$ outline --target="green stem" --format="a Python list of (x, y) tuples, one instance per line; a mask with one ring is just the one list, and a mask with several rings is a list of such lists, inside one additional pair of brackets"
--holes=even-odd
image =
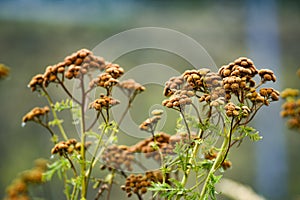
[[(196, 157), (200, 147), (200, 142), (196, 142), (193, 148), (192, 153), (187, 162), (187, 164), (192, 163), (193, 159)], [(182, 186), (184, 187), (186, 185), (191, 169), (189, 166), (184, 173), (181, 183)], [(198, 136), (203, 135), (203, 131), (202, 128), (199, 132)], [(176, 200), (179, 200), (182, 196), (183, 195), (177, 195)]]
[(112, 191), (113, 180), (115, 177), (115, 169), (113, 169), (111, 173), (112, 175), (111, 182), (109, 184), (107, 192), (106, 200), (109, 200), (110, 199), (111, 189)]
[(201, 191), (199, 200), (203, 200), (206, 195), (210, 181), (212, 176), (221, 165), (226, 158), (227, 154), (228, 154), (228, 150), (230, 143), (233, 130), (233, 126), (234, 118), (232, 118), (230, 129), (228, 132), (229, 133), (225, 132), (224, 139), (222, 144), (221, 149), (216, 158), (213, 164), (213, 165), (208, 173)]
[(94, 152), (92, 158), (90, 166), (87, 172), (86, 171), (86, 176), (89, 181), (92, 170), (93, 169), (95, 165), (97, 160), (96, 159), (96, 155), (102, 143), (102, 139), (105, 133), (106, 126), (101, 133), (100, 137), (99, 138)]
[(54, 109), (54, 105), (52, 100), (48, 93), (44, 87), (42, 87), (43, 92), (44, 92), (46, 97), (49, 104), (50, 105), (54, 120), (58, 121), (57, 125), (60, 131), (60, 132), (66, 142), (68, 139), (68, 138), (60, 121), (59, 122), (59, 117), (58, 119), (57, 114), (55, 110)]
[(65, 171), (63, 169), (62, 175), (63, 173), (64, 184), (64, 188), (65, 188), (64, 192), (67, 200), (70, 200), (70, 196), (68, 188), (68, 183), (67, 182), (68, 178)]
[(72, 194), (71, 195), (71, 199), (69, 200), (75, 200), (75, 198), (76, 198), (78, 194), (77, 193), (78, 187), (76, 183), (73, 188)]
[(86, 200), (87, 192), (87, 178), (85, 174), (86, 172), (86, 152), (85, 147), (86, 137), (85, 130), (86, 132), (85, 121), (85, 106), (86, 98), (84, 88), (84, 82), (83, 75), (80, 81), (81, 81), (82, 100), (81, 105), (81, 152), (80, 150), (81, 158), (81, 180), (82, 178), (81, 187), (81, 200)]

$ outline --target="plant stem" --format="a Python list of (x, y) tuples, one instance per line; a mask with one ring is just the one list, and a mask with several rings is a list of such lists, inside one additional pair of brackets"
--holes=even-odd
[(189, 138), (189, 142), (191, 139), (191, 133), (189, 128), (188, 123), (186, 120), (183, 110), (180, 108), (180, 113), (181, 115), (187, 130)]
[(71, 199), (69, 200), (75, 200), (75, 197), (78, 195), (76, 195), (78, 188), (77, 184), (75, 184), (73, 188), (72, 194), (71, 195)]
[(233, 129), (233, 124), (234, 118), (232, 118), (230, 130), (229, 129), (228, 134), (225, 128), (225, 132), (223, 143), (222, 144), (221, 149), (216, 158), (213, 164), (213, 165), (208, 173), (201, 191), (199, 200), (203, 200), (206, 195), (209, 183), (212, 176), (221, 165), (222, 163), (225, 159), (228, 153), (228, 149), (230, 144), (231, 137)]
[(111, 173), (112, 175), (111, 182), (109, 184), (107, 192), (106, 200), (109, 200), (110, 199), (111, 189), (112, 191), (113, 180), (115, 176), (115, 169), (113, 169)]
[(92, 170), (95, 165), (97, 160), (96, 159), (96, 155), (102, 143), (102, 139), (105, 133), (106, 126), (101, 133), (100, 137), (99, 138), (94, 152), (93, 155), (90, 166), (87, 172), (86, 171), (86, 176), (89, 181), (90, 177), (90, 176), (92, 172)]
[(44, 123), (39, 119), (38, 118), (36, 122), (45, 128), (50, 132), (53, 143), (56, 144), (57, 142), (57, 138), (55, 137), (56, 135), (55, 134), (49, 126), (48, 123)]
[[(188, 160), (187, 164), (193, 163), (192, 162), (193, 160), (196, 156), (199, 150), (200, 144), (200, 142), (196, 142), (193, 148), (192, 154), (191, 155), (189, 159)], [(187, 171), (185, 171), (182, 179), (181, 184), (183, 187), (186, 185), (191, 168), (190, 167), (185, 170)], [(198, 136), (203, 135), (203, 130), (201, 129), (198, 134)], [(176, 200), (179, 200), (180, 199), (182, 195), (177, 195)]]
[(86, 170), (86, 160), (85, 141), (86, 137), (85, 130), (86, 132), (85, 125), (85, 105), (86, 97), (84, 89), (84, 82), (83, 75), (80, 80), (81, 82), (82, 99), (81, 104), (81, 152), (80, 150), (81, 158), (81, 176), (82, 182), (81, 187), (81, 200), (86, 200), (87, 192), (87, 178), (85, 174)]
[(42, 87), (43, 92), (44, 92), (46, 97), (49, 104), (50, 105), (54, 120), (57, 120), (58, 121), (57, 125), (60, 131), (60, 132), (64, 139), (65, 140), (66, 140), (67, 142), (68, 138), (61, 123), (58, 118), (56, 112), (53, 107), (54, 107), (53, 101), (52, 100), (48, 93), (44, 87)]
[(57, 78), (58, 81), (61, 86), (68, 96), (74, 101), (78, 104), (80, 105), (81, 103), (75, 98), (73, 96), (65, 86), (63, 82), (59, 79)]

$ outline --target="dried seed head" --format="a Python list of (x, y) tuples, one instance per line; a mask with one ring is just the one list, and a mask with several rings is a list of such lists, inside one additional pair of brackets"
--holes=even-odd
[(132, 79), (128, 79), (128, 80), (123, 81), (118, 84), (118, 86), (122, 89), (126, 90), (129, 94), (130, 95), (135, 93), (136, 92), (138, 93), (144, 91), (145, 89), (145, 87), (140, 84), (136, 82)]
[(299, 91), (298, 89), (286, 88), (285, 90), (281, 92), (281, 97), (284, 98), (293, 97), (297, 97), (299, 95)]
[(105, 72), (111, 75), (112, 77), (112, 78), (116, 79), (123, 75), (124, 73), (124, 69), (119, 66), (118, 64), (108, 63), (105, 68)]
[(42, 116), (47, 114), (50, 110), (48, 106), (44, 106), (46, 107), (36, 107), (34, 108), (29, 112), (22, 118), (22, 122), (26, 123), (28, 121), (36, 121), (34, 120), (38, 119)]
[(40, 88), (41, 87), (43, 86), (44, 78), (43, 79), (43, 74), (38, 74), (34, 76), (31, 80), (28, 86), (29, 87), (30, 87), (32, 91), (35, 91), (39, 85)]
[(90, 102), (89, 108), (93, 108), (98, 111), (101, 111), (103, 109), (107, 109), (120, 103), (119, 102), (119, 101), (103, 94), (101, 94), (99, 99), (97, 99), (91, 103)]
[(173, 77), (168, 80), (165, 84), (164, 91), (164, 96), (168, 97), (172, 95), (175, 91), (180, 90), (183, 85), (184, 82), (183, 77), (179, 76), (180, 77)]
[(259, 74), (262, 80), (262, 82), (271, 81), (275, 82), (276, 81), (276, 77), (273, 72), (272, 70), (266, 69), (261, 69), (260, 71), (259, 69)]
[(5, 66), (5, 65), (0, 63), (0, 79), (6, 78), (8, 76), (10, 71), (9, 67)]

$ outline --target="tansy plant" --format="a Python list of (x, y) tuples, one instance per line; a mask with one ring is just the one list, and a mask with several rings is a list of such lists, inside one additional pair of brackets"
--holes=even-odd
[[(178, 112), (179, 117), (173, 133), (157, 132), (156, 128), (163, 114), (161, 110), (154, 110), (149, 118), (142, 122), (139, 128), (143, 131), (149, 133), (149, 137), (133, 145), (119, 144), (118, 140), (119, 128), (125, 115), (132, 106), (137, 95), (145, 90), (144, 86), (131, 79), (122, 82), (118, 80), (124, 73), (124, 69), (117, 64), (106, 62), (103, 58), (95, 56), (90, 50), (82, 49), (71, 55), (66, 57), (64, 61), (52, 66), (47, 67), (44, 73), (34, 76), (29, 84), (31, 90), (39, 93), (48, 100), (48, 106), (36, 107), (23, 117), (23, 123), (32, 122), (39, 124), (49, 131), (53, 144), (51, 152), (54, 156), (48, 167), (47, 171), (43, 173), (43, 181), (50, 181), (54, 174), (58, 174), (63, 182), (66, 199), (110, 199), (112, 188), (117, 186), (125, 196), (143, 199), (216, 199), (215, 185), (220, 179), (224, 170), (230, 168), (232, 164), (227, 158), (231, 148), (235, 145), (240, 145), (243, 139), (247, 137), (254, 141), (262, 139), (256, 130), (248, 125), (262, 106), (268, 106), (271, 102), (279, 100), (279, 93), (274, 89), (261, 87), (268, 81), (276, 82), (276, 78), (271, 70), (265, 69), (258, 70), (250, 59), (242, 57), (220, 68), (218, 72), (213, 72), (209, 69), (187, 70), (180, 76), (170, 78), (166, 83), (163, 93), (166, 98), (161, 105)], [(63, 121), (58, 115), (61, 110), (70, 110), (73, 114), (74, 125), (79, 125), (80, 138), (73, 139), (65, 130)], [(111, 110), (121, 102), (112, 96), (112, 91), (118, 87), (128, 98), (128, 102), (124, 102), (127, 106), (120, 120), (116, 122), (112, 117)], [(53, 84), (63, 89), (68, 98), (54, 102), (48, 87)], [(75, 96), (73, 91), (68, 88), (66, 82), (74, 81), (75, 89), (81, 95)], [(101, 94), (94, 99), (91, 94), (96, 90), (100, 90)], [(92, 110), (94, 114), (93, 118), (86, 116)], [(95, 124), (101, 125), (94, 131)], [(95, 72), (100, 74), (94, 77)], [(7, 199), (13, 199), (8, 195)]]
[[(287, 123), (288, 127), (291, 129), (293, 129), (299, 132), (300, 130), (300, 108), (299, 89), (287, 88), (285, 90), (281, 92), (281, 96), (284, 100), (284, 102), (282, 106), (281, 116), (285, 118), (288, 118)], [(298, 69), (297, 74), (300, 78), (300, 69)]]

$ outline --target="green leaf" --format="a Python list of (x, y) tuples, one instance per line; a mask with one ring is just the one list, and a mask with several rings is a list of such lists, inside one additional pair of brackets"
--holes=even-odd
[(249, 134), (249, 138), (253, 141), (255, 141), (255, 142), (263, 139), (263, 137), (259, 135), (259, 132), (258, 131), (252, 134)]
[(64, 110), (73, 108), (73, 101), (69, 99), (65, 99), (67, 100), (62, 100), (61, 102), (57, 102), (55, 103), (53, 109), (54, 107), (54, 110), (59, 112)]
[(57, 174), (60, 179), (62, 178), (62, 172), (66, 171), (65, 170), (70, 168), (70, 165), (67, 159), (63, 158), (60, 159), (49, 165), (48, 164), (48, 169), (44, 174), (43, 172), (42, 180), (45, 181), (50, 181), (55, 173), (56, 174)]
[(54, 120), (48, 122), (48, 125), (51, 126), (56, 126), (64, 122), (63, 121), (63, 120), (58, 119), (54, 119)]
[(242, 126), (241, 125), (240, 130), (243, 134), (244, 136), (248, 136), (251, 140), (256, 142), (257, 141), (261, 140), (263, 137), (259, 134), (260, 133), (253, 128), (254, 127), (246, 126)]

